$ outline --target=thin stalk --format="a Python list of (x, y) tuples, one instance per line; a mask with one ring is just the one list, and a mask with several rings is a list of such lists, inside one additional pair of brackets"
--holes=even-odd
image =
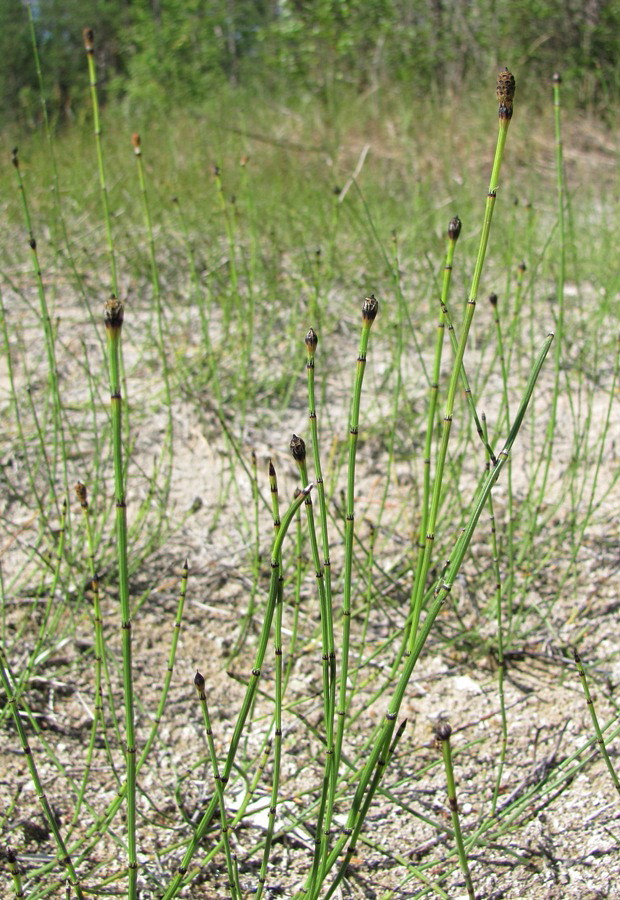
[(47, 798), (24, 727), (17, 702), (17, 697), (12, 687), (8, 674), (8, 664), (5, 658), (2, 648), (0, 648), (0, 677), (9, 703), (14, 724), (18, 734), (23, 754), (26, 760), (32, 784), (50, 831), (53, 835), (58, 851), (58, 862), (66, 869), (69, 883), (75, 891), (78, 900), (83, 900), (84, 895), (82, 889), (81, 882), (76, 872), (74, 864), (60, 831), (56, 817)]
[(391, 737), (396, 719), (415, 666), (438, 615), (449, 595), (474, 533), (480, 516), (488, 501), (488, 496), (506, 463), (522, 423), (536, 383), (553, 339), (551, 333), (545, 341), (531, 372), (517, 415), (495, 466), (486, 475), (478, 492), (467, 523), (456, 542), (448, 565), (436, 583), (432, 594), (433, 598), (411, 654), (405, 658), (405, 663), (384, 718), (376, 727), (371, 742), (372, 748), (356, 780), (357, 788), (343, 833), (332, 849), (328, 860), (327, 871), (334, 865), (358, 818), (362, 797), (372, 777), (383, 747)]
[(395, 751), (396, 747), (403, 735), (407, 724), (407, 719), (404, 719), (399, 726), (393, 740), (391, 736), (393, 728), (387, 730), (377, 761), (372, 781), (368, 789), (355, 826), (351, 831), (350, 844), (336, 876), (323, 900), (330, 900), (339, 884), (344, 877), (349, 867), (350, 862), (356, 851), (360, 832), (375, 794), (390, 761)]
[(105, 304), (105, 319), (108, 347), (108, 362), (110, 377), (112, 431), (116, 516), (116, 536), (122, 640), (123, 679), (125, 719), (127, 786), (126, 794), (127, 816), (128, 894), (130, 900), (135, 900), (137, 888), (137, 873), (138, 869), (136, 839), (136, 753), (134, 723), (134, 696), (132, 666), (132, 646), (128, 564), (126, 498), (125, 500), (122, 434), (122, 403), (120, 369), (120, 348), (124, 309), (123, 304), (113, 295)]
[[(504, 690), (505, 664), (504, 658), (503, 613), (503, 597), (501, 576), (499, 564), (499, 553), (497, 541), (496, 523), (492, 493), (490, 493), (488, 499), (489, 519), (491, 527), (491, 546), (493, 570), (495, 577), (495, 594), (497, 633), (498, 674), (498, 690), (502, 728), (502, 738), (499, 755), (497, 776), (491, 805), (492, 809), (492, 816), (496, 814), (497, 802), (502, 779), (508, 739), (506, 710)], [(486, 420), (483, 413), (483, 426), (486, 433)], [(487, 459), (487, 469), (490, 469), (491, 462)], [(509, 475), (510, 469), (510, 458), (507, 465)]]
[[(329, 821), (325, 819), (325, 814), (335, 790), (334, 751), (334, 736), (333, 732), (335, 695), (335, 652), (333, 644), (333, 632), (330, 628), (331, 614), (326, 591), (323, 566), (320, 559), (313, 508), (310, 496), (306, 501), (309, 537), (319, 595), (322, 649), (321, 665), (322, 673), (324, 723), (326, 735), (326, 750), (321, 800), (316, 828), (315, 849), (308, 885), (310, 892), (318, 877), (320, 860), (329, 837)], [(305, 442), (298, 436), (294, 434), (290, 444), (291, 452), (298, 466), (303, 484), (308, 480)], [(332, 662), (330, 666), (330, 649), (333, 654)]]
[[(308, 484), (293, 501), (282, 519), (280, 528), (272, 546), (271, 559), (271, 575), (268, 602), (250, 679), (246, 690), (246, 694), (234, 728), (222, 776), (226, 784), (232, 770), (241, 736), (247, 719), (254, 702), (265, 656), (277, 600), (279, 576), (279, 556), (284, 538), (297, 511), (308, 495), (314, 485)], [(171, 900), (180, 890), (190, 863), (212, 819), (217, 799), (213, 798), (207, 807), (194, 833), (175, 876), (164, 893), (162, 900)]]
[[(94, 331), (96, 322), (91, 305), (89, 294), (84, 288), (84, 280), (78, 271), (68, 234), (66, 220), (62, 209), (60, 183), (54, 141), (54, 135), (49, 119), (44, 83), (38, 46), (32, 4), (27, 3), (27, 10), (33, 59), (38, 82), (41, 111), (47, 144), (47, 151), (52, 170), (52, 189), (57, 219), (59, 224), (66, 255), (76, 286), (85, 305)], [(98, 340), (103, 351), (103, 343), (97, 331)]]
[(433, 488), (423, 558), (416, 571), (414, 589), (413, 616), (407, 653), (411, 653), (416, 639), (427, 577), (430, 567), (450, 435), (457, 387), (460, 379), (465, 350), (475, 310), (480, 281), (489, 237), (507, 134), (512, 116), (515, 85), (514, 77), (507, 70), (499, 74), (497, 89), (499, 123), (497, 140), (478, 251), (467, 302), (464, 320), (450, 378), (443, 421), (442, 434)]
[(557, 411), (560, 389), (561, 367), (561, 355), (564, 350), (565, 285), (566, 271), (566, 247), (565, 208), (566, 196), (564, 180), (561, 116), (561, 76), (556, 72), (553, 77), (556, 175), (559, 236), (559, 247), (556, 290), (558, 308), (556, 329), (557, 337), (554, 358), (554, 381), (550, 416), (548, 420), (545, 442), (546, 457), (542, 476), (540, 480), (535, 474), (532, 483), (540, 485), (535, 508), (539, 509), (545, 496), (557, 430)]
[(9, 870), (13, 884), (14, 892), (16, 898), (25, 898), (26, 894), (23, 890), (23, 886), (20, 867), (15, 853), (11, 848), (7, 848), (6, 853), (6, 857)]
[[(512, 608), (516, 557), (514, 543), (515, 524), (514, 519), (514, 496), (512, 480), (512, 460), (509, 459), (507, 466), (507, 500), (506, 523), (506, 558), (508, 562), (509, 570), (502, 592), (505, 598), (508, 614), (508, 625), (509, 631), (512, 618)], [(503, 336), (499, 313), (498, 296), (492, 292), (489, 296), (489, 302), (492, 308), (496, 331), (498, 351), (501, 369), (503, 406), (507, 429), (511, 426), (510, 407), (508, 391), (508, 373), (509, 369), (506, 363)], [(520, 296), (525, 268), (525, 264), (521, 262), (517, 279), (517, 296)], [(499, 676), (503, 679), (503, 673)]]
[[(447, 234), (447, 244), (442, 283), (439, 314), (431, 379), (429, 387), (429, 401), (423, 463), (423, 487), (422, 510), (418, 540), (418, 549), (416, 565), (416, 571), (421, 568), (424, 556), (426, 535), (428, 530), (429, 506), (431, 491), (431, 456), (438, 398), (442, 353), (445, 329), (445, 312), (448, 300), (456, 245), (461, 229), (461, 220), (455, 216), (449, 223)], [(398, 666), (408, 639), (408, 631), (403, 629), (403, 646), (395, 660), (393, 671)], [(414, 612), (415, 591), (416, 582), (413, 583), (410, 610), (416, 630), (417, 624)], [(409, 625), (409, 632), (413, 635), (414, 629)]]
[[(262, 897), (266, 881), (267, 869), (274, 833), (280, 777), (282, 742), (282, 629), (283, 607), (283, 583), (282, 556), (280, 551), (278, 560), (279, 574), (275, 616), (275, 706), (274, 729), (274, 761), (267, 831), (256, 893), (257, 900)], [(276, 470), (270, 460), (269, 467), (269, 478), (273, 512), (274, 534), (276, 538), (280, 527), (280, 513)]]
[(257, 472), (257, 462), (256, 453), (252, 449), (251, 458), (251, 481), (253, 516), (253, 525), (255, 537), (253, 549), (254, 551), (251, 565), (252, 571), (252, 582), (247, 611), (243, 616), (240, 622), (238, 636), (229, 656), (229, 664), (237, 657), (242, 649), (254, 616), (257, 593), (259, 589), (261, 562), (259, 512), (259, 492)]
[(355, 512), (355, 471), (361, 395), (366, 363), (367, 351), (371, 328), (378, 311), (378, 302), (372, 293), (362, 304), (362, 327), (350, 409), (344, 543), (343, 609), (342, 614), (342, 658), (338, 704), (336, 711), (337, 721), (334, 767), (337, 779), (339, 771), (348, 701), (347, 690), (351, 605), (354, 524)]
[(296, 653), (299, 628), (299, 622), (301, 599), (301, 588), (302, 584), (304, 567), (303, 562), (303, 538), (301, 516), (299, 509), (296, 516), (295, 549), (295, 571), (294, 594), (293, 604), (294, 608), (290, 642), (290, 649), (285, 671), (283, 687), (283, 696), (286, 691), (296, 657)]
[(173, 409), (170, 382), (170, 370), (166, 349), (167, 341), (164, 328), (164, 315), (158, 266), (156, 257), (154, 237), (143, 161), (140, 134), (134, 133), (132, 140), (137, 167), (140, 192), (142, 201), (144, 220), (148, 239), (151, 276), (157, 323), (157, 344), (160, 357), (164, 386), (165, 407), (167, 414), (167, 424), (164, 444), (158, 457), (158, 461), (153, 480), (157, 481), (157, 471), (164, 466), (164, 461), (167, 461), (163, 490), (160, 502), (163, 509), (167, 507), (171, 484), (174, 436)]
[(224, 797), (224, 785), (220, 774), (214, 742), (205, 689), (205, 680), (201, 673), (197, 671), (195, 676), (194, 681), (201, 707), (208, 744), (217, 798), (219, 806), (221, 835), (225, 853), (231, 899), (236, 900), (241, 896), (237, 877), (234, 866), (230, 843), (230, 830)]
[(93, 126), (96, 148), (99, 181), (106, 235), (111, 276), (111, 282), (112, 292), (116, 297), (120, 297), (115, 252), (111, 224), (111, 219), (106, 181), (103, 152), (101, 137), (102, 131), (97, 90), (97, 81), (94, 54), (94, 33), (92, 29), (86, 27), (83, 31), (83, 38), (87, 59), (90, 90), (93, 114)]
[(600, 751), (604, 759), (616, 791), (620, 794), (620, 782), (614, 768), (607, 750), (594, 705), (594, 700), (591, 695), (585, 670), (581, 662), (581, 658), (575, 648), (573, 655), (584, 693), (595, 732)]
[(306, 335), (305, 342), (307, 350), (307, 370), (308, 412), (312, 444), (314, 469), (319, 511), (319, 516), (323, 555), (322, 567), (324, 576), (326, 603), (325, 611), (327, 620), (327, 650), (329, 654), (330, 670), (330, 677), (335, 683), (335, 653), (333, 625), (330, 548), (327, 521), (327, 507), (320, 455), (315, 397), (315, 356), (318, 343), (318, 337), (312, 327)]
[(36, 282), (48, 364), (48, 374), (53, 416), (53, 434), (52, 465), (50, 475), (50, 488), (58, 509), (54, 484), (59, 457), (63, 468), (63, 483), (66, 494), (68, 491), (67, 452), (62, 417), (62, 409), (55, 348), (55, 338), (45, 291), (37, 247), (37, 242), (34, 236), (28, 202), (19, 164), (18, 149), (14, 148), (12, 154), (12, 161), (16, 176), (18, 190), (21, 197), (25, 223), (28, 234), (28, 242), (32, 255), (32, 264)]
[(460, 821), (453, 766), (450, 740), (452, 729), (448, 722), (440, 722), (437, 726), (435, 732), (437, 741), (441, 746), (446, 776), (448, 797), (456, 845), (460, 864), (465, 880), (469, 900), (475, 900), (475, 895), (464, 844)]
[[(85, 485), (79, 481), (74, 488), (81, 506), (86, 529), (88, 549), (88, 561), (93, 597), (93, 613), (95, 636), (95, 695), (94, 712), (83, 782), (85, 788), (90, 771), (90, 764), (97, 730), (100, 726), (105, 746), (108, 763), (114, 772), (114, 764), (108, 739), (103, 702), (102, 675), (105, 679), (108, 695), (110, 713), (116, 738), (121, 744), (121, 736), (113, 698), (106, 649), (100, 598), (100, 582), (95, 566), (95, 552), (87, 490)], [(79, 804), (77, 804), (71, 824), (76, 824), (79, 818)]]

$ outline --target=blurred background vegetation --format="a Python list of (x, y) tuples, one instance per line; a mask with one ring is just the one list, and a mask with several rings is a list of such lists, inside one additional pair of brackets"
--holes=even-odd
[[(456, 97), (506, 64), (530, 82), (529, 97), (535, 97), (537, 82), (546, 94), (551, 72), (561, 70), (571, 90), (566, 99), (578, 107), (603, 112), (614, 107), (619, 96), (620, 0), (316, 0), (32, 0), (31, 7), (45, 73), (48, 107), (59, 125), (85, 117), (87, 106), (81, 31), (84, 26), (95, 28), (97, 67), (104, 101), (124, 104), (132, 115), (199, 105), (207, 94), (232, 85), (239, 93), (283, 99), (312, 97), (329, 108), (340, 97), (407, 87), (412, 96)], [(36, 126), (41, 115), (37, 78), (31, 48), (28, 19), (23, 0), (2, 0), (0, 7), (0, 125)]]

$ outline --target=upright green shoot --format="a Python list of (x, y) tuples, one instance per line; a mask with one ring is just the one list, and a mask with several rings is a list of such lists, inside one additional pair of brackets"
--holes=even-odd
[(102, 132), (97, 86), (97, 80), (95, 58), (94, 31), (90, 28), (83, 28), (83, 38), (87, 59), (93, 116), (93, 126), (96, 149), (99, 180), (109, 259), (112, 292), (116, 297), (120, 297), (116, 260), (112, 229), (101, 136)]
[(457, 387), (460, 380), (464, 354), (474, 314), (489, 237), (507, 134), (512, 117), (515, 88), (515, 79), (507, 69), (499, 75), (497, 89), (499, 123), (496, 146), (479, 245), (463, 323), (448, 387), (442, 431), (429, 514), (424, 553), (416, 571), (413, 593), (413, 616), (407, 653), (411, 653), (416, 641), (416, 634), (421, 612), (431, 560), (441, 496)]
[(116, 516), (116, 536), (122, 639), (123, 679), (125, 722), (127, 786), (126, 792), (127, 818), (128, 898), (135, 900), (137, 888), (136, 807), (136, 751), (134, 725), (134, 696), (132, 666), (132, 646), (127, 537), (127, 523), (122, 433), (122, 421), (123, 417), (120, 369), (120, 348), (124, 311), (123, 303), (114, 295), (105, 303), (105, 320), (108, 348), (108, 364), (110, 380), (112, 437)]

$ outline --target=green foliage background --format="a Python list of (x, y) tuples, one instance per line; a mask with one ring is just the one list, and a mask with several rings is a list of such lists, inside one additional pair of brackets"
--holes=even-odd
[[(207, 0), (37, 0), (31, 3), (51, 107), (61, 122), (82, 116), (84, 87), (81, 31), (85, 25), (95, 29), (97, 64), (104, 98), (124, 101), (135, 112), (147, 113), (184, 104), (200, 103), (205, 94), (225, 84), (244, 87), (255, 93), (282, 96), (310, 94), (329, 104), (345, 87), (358, 93), (405, 83), (418, 95), (449, 92), (454, 96), (504, 63), (548, 84), (550, 73), (559, 69), (573, 87), (573, 103), (603, 107), (615, 104), (619, 91), (618, 64), (620, 57), (620, 0), (448, 0)], [(0, 7), (0, 122), (37, 123), (39, 114), (37, 82), (29, 41), (29, 27), (23, 0), (2, 0)]]

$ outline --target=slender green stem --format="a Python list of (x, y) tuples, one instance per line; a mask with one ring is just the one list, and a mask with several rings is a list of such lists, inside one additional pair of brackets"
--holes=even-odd
[(555, 142), (557, 199), (559, 231), (559, 253), (556, 288), (558, 309), (556, 328), (557, 338), (554, 357), (554, 382), (550, 416), (548, 420), (545, 444), (545, 460), (542, 478), (534, 477), (532, 483), (538, 485), (536, 509), (539, 509), (545, 496), (557, 430), (556, 426), (561, 374), (561, 355), (564, 349), (565, 286), (566, 272), (566, 240), (565, 209), (566, 197), (565, 192), (561, 118), (561, 77), (557, 72), (553, 79)]
[(136, 752), (134, 722), (134, 697), (132, 663), (132, 646), (127, 537), (127, 524), (122, 435), (122, 403), (120, 369), (120, 346), (124, 312), (123, 304), (113, 295), (105, 304), (105, 321), (108, 344), (108, 362), (110, 377), (113, 455), (116, 515), (116, 534), (121, 622), (126, 751), (127, 788), (126, 792), (127, 816), (128, 894), (130, 900), (135, 900), (137, 888), (137, 873), (138, 869), (136, 839)]
[[(334, 655), (333, 670), (330, 666), (330, 630), (331, 610), (328, 606), (323, 567), (321, 563), (317, 539), (313, 508), (310, 496), (305, 503), (306, 508), (311, 549), (319, 595), (322, 647), (321, 667), (322, 671), (324, 721), (326, 736), (326, 752), (323, 781), (323, 787), (316, 830), (313, 864), (309, 876), (308, 889), (310, 893), (318, 878), (319, 866), (323, 848), (328, 839), (329, 831), (329, 824), (325, 819), (326, 809), (335, 789), (333, 761), (334, 751), (333, 744), (334, 738), (333, 733), (335, 680), (332, 673), (335, 668), (335, 651)], [(294, 434), (289, 446), (293, 456), (298, 465), (303, 484), (308, 481), (305, 442), (298, 436)], [(333, 631), (331, 647), (333, 650)]]
[(446, 775), (448, 797), (454, 833), (460, 864), (465, 880), (469, 900), (475, 900), (475, 895), (464, 844), (460, 821), (453, 766), (450, 739), (452, 731), (451, 726), (446, 722), (440, 722), (437, 726), (435, 731), (437, 740), (441, 747)]
[[(495, 594), (497, 633), (498, 687), (502, 728), (502, 738), (498, 762), (498, 769), (492, 801), (492, 816), (496, 812), (498, 796), (501, 785), (507, 746), (508, 732), (504, 688), (505, 665), (504, 654), (503, 613), (503, 597), (502, 584), (499, 563), (499, 554), (494, 506), (492, 493), (490, 493), (488, 500), (493, 570), (495, 577)], [(486, 419), (483, 413), (483, 427), (486, 434)], [(510, 472), (510, 458), (507, 463), (508, 475)], [(491, 463), (487, 459), (487, 469), (490, 469)]]
[[(275, 699), (274, 736), (274, 761), (267, 831), (262, 861), (258, 879), (259, 884), (256, 893), (256, 900), (261, 899), (266, 881), (267, 869), (274, 833), (280, 778), (282, 739), (282, 629), (283, 607), (283, 582), (282, 557), (281, 552), (278, 560), (279, 574), (275, 618)], [(280, 528), (280, 516), (276, 470), (270, 460), (269, 469), (269, 476), (274, 527), (274, 533), (276, 537)]]
[(67, 870), (69, 883), (75, 891), (77, 899), (81, 900), (84, 896), (80, 879), (77, 874), (71, 855), (68, 851), (58, 825), (56, 817), (47, 798), (23, 724), (15, 693), (12, 688), (8, 673), (8, 665), (0, 646), (0, 679), (9, 702), (12, 716), (36, 795), (42, 809), (44, 817), (53, 836), (58, 850), (58, 862)]
[(355, 512), (355, 474), (360, 405), (370, 331), (378, 311), (378, 302), (372, 293), (362, 304), (362, 327), (350, 410), (349, 423), (348, 455), (344, 545), (343, 607), (342, 614), (342, 657), (338, 703), (336, 711), (337, 723), (334, 767), (337, 779), (339, 771), (348, 702), (347, 697), (347, 686), (350, 630), (354, 524)]
[[(380, 783), (397, 746), (405, 731), (407, 719), (404, 719), (399, 726), (393, 740), (392, 739), (393, 723), (391, 728), (387, 729), (377, 760), (372, 782), (368, 788), (355, 825), (351, 831), (349, 846), (336, 876), (323, 900), (329, 900), (333, 895), (336, 889), (348, 870), (349, 864), (356, 851), (360, 832)], [(355, 796), (359, 803), (363, 794), (359, 793)]]
[(474, 533), (480, 516), (488, 501), (489, 495), (507, 461), (520, 428), (545, 359), (554, 338), (551, 333), (545, 341), (531, 372), (517, 415), (495, 466), (485, 477), (479, 490), (467, 523), (456, 542), (447, 567), (436, 583), (433, 593), (433, 599), (418, 635), (412, 652), (406, 659), (400, 678), (395, 688), (383, 721), (376, 726), (371, 743), (372, 747), (356, 780), (357, 788), (345, 829), (333, 848), (328, 860), (327, 871), (334, 865), (357, 820), (363, 795), (370, 782), (382, 749), (390, 739), (399, 710), (416, 663), (425, 645), (436, 618), (449, 595)]
[(201, 706), (212, 766), (217, 799), (219, 804), (221, 833), (225, 854), (229, 881), (230, 893), (232, 900), (237, 900), (241, 897), (236, 872), (234, 867), (230, 843), (230, 830), (224, 796), (224, 785), (220, 774), (214, 742), (205, 689), (205, 680), (201, 673), (197, 671), (194, 680)]
[(6, 856), (9, 870), (13, 883), (14, 890), (16, 898), (25, 898), (26, 894), (24, 893), (20, 867), (15, 852), (9, 847), (6, 852)]
[(427, 576), (430, 568), (443, 483), (457, 387), (460, 379), (465, 350), (474, 314), (490, 231), (508, 129), (512, 116), (512, 105), (515, 87), (514, 77), (507, 70), (499, 75), (497, 93), (499, 105), (499, 124), (496, 146), (478, 251), (467, 302), (464, 320), (456, 352), (448, 388), (443, 422), (441, 442), (438, 457), (428, 520), (424, 553), (416, 571), (413, 593), (413, 615), (408, 648), (410, 653), (415, 642), (425, 590)]
[[(289, 527), (297, 511), (308, 495), (314, 485), (308, 484), (293, 501), (282, 519), (280, 528), (272, 546), (271, 559), (271, 576), (268, 602), (250, 679), (247, 685), (246, 693), (235, 725), (222, 775), (225, 784), (227, 784), (235, 759), (240, 739), (255, 698), (267, 647), (277, 600), (280, 568), (279, 562), (281, 547)], [(194, 833), (175, 876), (164, 893), (162, 900), (171, 900), (180, 890), (190, 863), (211, 821), (215, 810), (217, 798), (213, 798), (207, 807)]]
[(112, 292), (116, 297), (120, 297), (115, 253), (112, 233), (111, 220), (105, 171), (102, 143), (101, 139), (102, 131), (99, 104), (97, 90), (97, 80), (94, 53), (94, 33), (92, 29), (86, 27), (83, 31), (83, 38), (87, 59), (90, 90), (93, 114), (93, 126), (96, 148), (99, 180), (107, 242), (110, 267)]
[[(18, 190), (21, 197), (24, 216), (28, 237), (28, 243), (31, 250), (33, 269), (35, 276), (39, 301), (40, 313), (44, 334), (48, 365), (48, 374), (51, 399), (53, 428), (52, 462), (49, 474), (50, 488), (58, 509), (55, 480), (59, 456), (63, 469), (63, 483), (66, 496), (68, 492), (68, 476), (67, 461), (68, 457), (63, 424), (63, 413), (60, 392), (55, 345), (55, 337), (45, 291), (35, 236), (33, 230), (28, 201), (21, 173), (17, 147), (12, 152), (12, 161), (16, 176)], [(44, 457), (47, 464), (47, 447), (44, 441)]]
[(620, 794), (620, 783), (607, 749), (594, 705), (594, 700), (591, 695), (589, 688), (586, 672), (581, 661), (581, 657), (575, 648), (573, 655), (586, 700), (599, 747), (604, 759), (616, 791)]
[[(431, 456), (438, 399), (442, 352), (445, 328), (445, 315), (449, 294), (456, 244), (461, 232), (461, 220), (455, 216), (450, 222), (448, 227), (446, 255), (443, 274), (440, 303), (440, 308), (435, 345), (432, 374), (429, 389), (429, 401), (423, 463), (423, 485), (422, 512), (419, 532), (416, 571), (420, 570), (423, 562), (429, 514), (429, 504), (431, 493)], [(417, 628), (417, 618), (415, 612), (415, 592), (416, 582), (414, 581), (410, 603), (410, 609), (413, 625), (409, 625), (409, 636), (414, 635)], [(403, 646), (395, 661), (395, 668), (399, 663), (408, 639), (408, 633), (406, 628), (403, 633)]]
[(161, 502), (162, 508), (166, 508), (169, 496), (172, 471), (174, 436), (173, 411), (170, 377), (170, 369), (166, 347), (167, 343), (164, 325), (164, 312), (151, 216), (145, 174), (140, 136), (136, 132), (132, 137), (132, 141), (137, 167), (139, 185), (142, 202), (145, 226), (148, 238), (151, 279), (155, 304), (157, 327), (157, 345), (160, 357), (164, 387), (165, 407), (167, 415), (167, 425), (164, 443), (157, 460), (156, 472), (153, 476), (153, 481), (157, 481), (157, 472), (165, 465), (166, 467)]

